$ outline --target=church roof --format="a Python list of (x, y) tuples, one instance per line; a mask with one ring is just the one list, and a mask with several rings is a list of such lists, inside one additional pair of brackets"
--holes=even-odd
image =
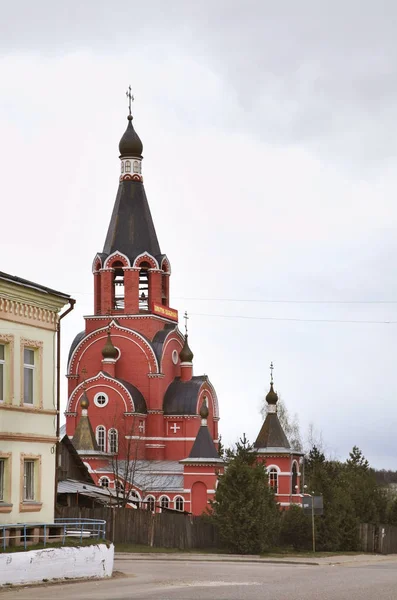
[(272, 448), (281, 448), (290, 449), (290, 445), (276, 413), (268, 413), (256, 440), (254, 444), (254, 448), (258, 449), (271, 447)]
[(160, 362), (163, 350), (163, 346), (166, 338), (169, 333), (177, 328), (177, 326), (173, 324), (166, 324), (164, 328), (156, 333), (151, 344), (158, 360)]
[(74, 351), (77, 346), (82, 340), (85, 336), (85, 330), (83, 330), (76, 335), (71, 344), (68, 357), (68, 365), (69, 363), (71, 358)]
[(81, 451), (100, 452), (90, 421), (87, 415), (81, 415), (74, 433), (72, 441), (73, 445), (77, 451)]
[(208, 428), (206, 424), (200, 426), (196, 439), (192, 447), (191, 451), (189, 455), (189, 459), (195, 458), (206, 459), (220, 459), (219, 455), (217, 451), (213, 440), (211, 436)]
[(208, 380), (207, 375), (195, 376), (189, 381), (183, 381), (179, 378), (175, 378), (173, 382), (168, 387), (164, 397), (163, 408), (165, 415), (173, 415), (197, 414), (197, 403), (200, 387), (201, 389), (202, 384)]
[[(134, 385), (127, 381), (119, 378), (111, 378), (120, 383), (127, 389), (133, 400), (135, 408), (135, 412), (140, 413), (147, 414), (147, 406), (144, 397), (140, 391)], [(108, 373), (104, 373), (109, 377), (112, 377)]]
[(160, 248), (150, 210), (143, 183), (135, 181), (121, 181), (119, 187), (104, 246), (103, 253), (109, 255), (117, 250), (127, 256), (132, 263), (138, 255), (147, 252), (155, 257), (161, 254)]

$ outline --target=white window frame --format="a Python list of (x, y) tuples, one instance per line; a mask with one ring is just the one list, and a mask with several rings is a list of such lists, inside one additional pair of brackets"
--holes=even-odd
[(153, 502), (153, 506), (151, 506), (147, 504), (146, 505), (147, 510), (150, 510), (151, 512), (155, 512), (156, 504), (156, 500), (154, 496), (153, 495), (149, 495), (145, 498), (144, 502), (147, 503), (151, 501)]
[[(115, 428), (110, 428), (108, 431), (108, 451), (111, 453), (116, 454), (118, 451), (118, 430)], [(112, 435), (115, 434), (115, 450), (112, 449)]]
[[(105, 476), (101, 476), (98, 482), (101, 487), (105, 489), (109, 489), (110, 485), (110, 481), (109, 477)], [(104, 485), (105, 480), (107, 483), (107, 485)]]
[[(106, 427), (102, 425), (98, 425), (96, 428), (96, 440), (100, 451), (106, 452)], [(102, 434), (103, 431), (103, 447), (101, 447), (101, 444), (99, 440), (100, 433)]]
[[(168, 496), (164, 495), (160, 497), (159, 501), (161, 509), (166, 508), (170, 508), (170, 498)], [(163, 506), (163, 500), (166, 500), (167, 502), (167, 506)]]
[(129, 160), (125, 161), (125, 173), (131, 173), (131, 162), (132, 161)]
[(0, 502), (5, 502), (6, 490), (6, 459), (2, 457), (0, 457)]
[[(104, 392), (98, 392), (94, 397), (94, 404), (99, 408), (103, 408), (108, 405), (109, 400), (108, 395)], [(105, 399), (106, 400), (102, 403), (99, 402), (98, 399), (103, 396)]]
[[(274, 492), (276, 494), (278, 493), (279, 481), (279, 469), (275, 466), (269, 466), (267, 470), (268, 476), (269, 486)], [(272, 485), (272, 481), (275, 481), (275, 485)], [(275, 475), (275, 480), (272, 476)]]
[[(185, 511), (184, 510), (184, 498), (181, 496), (176, 496), (174, 499), (174, 505), (175, 509), (181, 512)], [(182, 508), (178, 508), (177, 506), (177, 502), (180, 501), (182, 502)]]
[[(23, 403), (26, 405), (33, 406), (35, 403), (36, 397), (36, 376), (37, 358), (37, 354), (36, 349), (28, 346), (24, 346), (23, 351)], [(25, 379), (27, 371), (32, 373), (32, 396), (31, 401), (26, 401), (25, 390)], [(33, 364), (27, 363), (25, 361), (25, 351), (29, 351), (33, 353)]]
[[(23, 502), (33, 502), (37, 501), (36, 492), (36, 484), (37, 486), (36, 477), (36, 460), (27, 458), (23, 462)], [(28, 484), (27, 479), (30, 475), (31, 480)], [(27, 468), (28, 464), (30, 466), (29, 473), (27, 472)]]

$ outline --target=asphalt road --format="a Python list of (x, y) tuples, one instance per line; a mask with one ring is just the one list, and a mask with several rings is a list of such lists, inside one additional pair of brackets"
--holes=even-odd
[(121, 573), (111, 580), (36, 586), (7, 590), (0, 593), (3, 600), (109, 600), (245, 600), (397, 600), (397, 559), (373, 563), (318, 566), (310, 565), (237, 562), (196, 562), (160, 560), (137, 560), (122, 557), (115, 560), (115, 569)]

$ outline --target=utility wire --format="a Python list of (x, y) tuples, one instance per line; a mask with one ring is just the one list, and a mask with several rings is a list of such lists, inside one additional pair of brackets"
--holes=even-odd
[(397, 324), (397, 321), (390, 320), (386, 321), (364, 320), (351, 320), (329, 319), (316, 319), (294, 318), (272, 317), (262, 317), (243, 315), (226, 315), (218, 314), (198, 313), (192, 312), (188, 315), (195, 316), (199, 316), (220, 318), (243, 319), (255, 320), (278, 321), (304, 322), (325, 323), (370, 324)]
[[(348, 304), (352, 305), (369, 304), (373, 304), (388, 305), (397, 304), (397, 300), (308, 300), (268, 299), (218, 298), (182, 297), (184, 296), (172, 296), (176, 300), (198, 301), (215, 302), (242, 302), (255, 303), (278, 304), (334, 304), (338, 305)], [(71, 296), (82, 295), (88, 295), (93, 296), (93, 292), (71, 292)]]

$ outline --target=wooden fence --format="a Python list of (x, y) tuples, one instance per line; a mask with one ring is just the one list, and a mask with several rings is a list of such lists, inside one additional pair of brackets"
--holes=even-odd
[(158, 547), (186, 549), (201, 549), (220, 548), (220, 543), (215, 526), (202, 517), (166, 512), (158, 514), (154, 514), (150, 511), (119, 508), (102, 507), (90, 508), (68, 507), (58, 507), (57, 518), (76, 518), (101, 519), (106, 520), (106, 538), (116, 543), (130, 543)]
[(388, 554), (397, 553), (397, 527), (389, 525), (383, 525), (361, 524), (359, 527), (360, 549), (365, 552)]

